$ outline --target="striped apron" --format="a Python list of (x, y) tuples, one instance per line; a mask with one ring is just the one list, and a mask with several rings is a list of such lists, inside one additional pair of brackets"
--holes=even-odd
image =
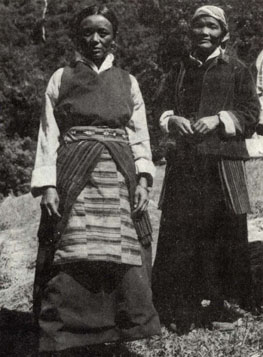
[(108, 150), (104, 148), (98, 163), (90, 175), (88, 183), (79, 195), (71, 210), (65, 230), (60, 238), (55, 252), (54, 261), (55, 264), (73, 261), (87, 260), (94, 261), (109, 261), (117, 263), (121, 263), (137, 265), (141, 265), (140, 245), (131, 216), (131, 209), (129, 199), (129, 193), (123, 175), (118, 171), (115, 163), (112, 159)]
[[(66, 135), (57, 160), (58, 174), (57, 187), (60, 199), (62, 217), (61, 224), (53, 225), (49, 218), (42, 215), (39, 233), (40, 244), (38, 252), (34, 290), (34, 311), (40, 330), (39, 351), (59, 351), (65, 349), (103, 343), (144, 338), (160, 333), (160, 322), (152, 301), (151, 282), (151, 244), (143, 244), (150, 233), (150, 226), (143, 224), (149, 220), (132, 220), (131, 213), (134, 189), (133, 178), (127, 181), (129, 171), (132, 175), (134, 162), (125, 138), (120, 138), (118, 133), (124, 134), (123, 130), (105, 130), (100, 133), (93, 133), (90, 127), (84, 133), (81, 129), (80, 137), (87, 136), (85, 140), (77, 141), (78, 130), (72, 129)], [(76, 151), (80, 154), (78, 165), (73, 162)], [(102, 144), (100, 140), (104, 140), (105, 133), (107, 133), (107, 146)], [(114, 160), (112, 156), (116, 157), (119, 153), (121, 157)], [(86, 179), (81, 175), (86, 170)], [(121, 160), (127, 161), (131, 157), (130, 164)], [(63, 163), (67, 163), (63, 172)], [(118, 137), (115, 142), (114, 132)], [(109, 143), (111, 134), (113, 142)], [(88, 161), (93, 156), (93, 162)], [(134, 183), (136, 183), (134, 170)]]

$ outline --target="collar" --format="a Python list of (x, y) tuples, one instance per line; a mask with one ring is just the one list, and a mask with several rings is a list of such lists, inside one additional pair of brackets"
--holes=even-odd
[(263, 62), (263, 49), (258, 56), (256, 60), (256, 65), (258, 72), (262, 66)]
[(111, 53), (108, 54), (103, 62), (99, 68), (98, 68), (96, 64), (95, 64), (90, 60), (81, 55), (79, 52), (75, 52), (75, 62), (82, 62), (88, 65), (91, 69), (97, 73), (100, 73), (109, 69), (113, 66), (114, 59), (114, 55)]
[(194, 54), (190, 54), (189, 57), (190, 61), (194, 63), (199, 67), (200, 67), (210, 60), (212, 59), (216, 59), (219, 61), (228, 63), (229, 61), (229, 57), (226, 52), (226, 50), (219, 46), (214, 51), (204, 62), (200, 61), (199, 59), (194, 56)]

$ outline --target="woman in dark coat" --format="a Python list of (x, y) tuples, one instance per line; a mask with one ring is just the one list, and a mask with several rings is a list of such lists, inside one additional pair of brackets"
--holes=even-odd
[(247, 214), (250, 210), (244, 161), (249, 158), (245, 143), (245, 139), (253, 134), (258, 120), (259, 106), (254, 84), (249, 71), (239, 60), (228, 55), (224, 49), (228, 36), (228, 27), (223, 9), (213, 6), (203, 6), (196, 11), (191, 22), (192, 52), (173, 66), (163, 83), (158, 102), (161, 108), (160, 126), (162, 130), (170, 135), (170, 140), (174, 142), (167, 154), (167, 165), (162, 197), (162, 214), (156, 259), (154, 269), (154, 292), (161, 311), (169, 312), (166, 317), (169, 322), (187, 319), (186, 327), (195, 321), (195, 314), (205, 306), (211, 321), (224, 319), (224, 300), (233, 299), (245, 308), (249, 306), (251, 294), (251, 280), (249, 259), (247, 225)]
[(114, 13), (105, 6), (91, 6), (80, 12), (76, 17), (73, 25), (76, 48), (76, 59), (72, 65), (57, 70), (50, 79), (45, 95), (45, 101), (41, 120), (35, 166), (32, 179), (32, 191), (34, 195), (42, 194), (42, 217), (39, 232), (40, 243), (37, 262), (34, 296), (34, 307), (40, 330), (40, 351), (57, 351), (85, 346), (143, 338), (160, 333), (159, 318), (153, 305), (150, 281), (151, 275), (151, 229), (147, 212), (148, 194), (154, 172), (151, 155), (144, 103), (136, 79), (125, 71), (113, 66), (114, 57), (111, 51), (118, 28), (118, 22)]

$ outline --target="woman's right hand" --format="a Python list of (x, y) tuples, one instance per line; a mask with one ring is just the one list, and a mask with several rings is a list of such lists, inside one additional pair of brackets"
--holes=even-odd
[(190, 136), (194, 135), (194, 133), (192, 129), (191, 124), (189, 120), (183, 117), (179, 116), (171, 115), (173, 116), (170, 116), (168, 124), (169, 131), (172, 132), (177, 133), (182, 136)]
[(41, 205), (42, 209), (47, 210), (45, 211), (49, 214), (48, 215), (53, 217), (56, 219), (60, 219), (61, 217), (60, 213), (58, 212), (59, 202), (59, 197), (57, 191), (55, 187), (48, 187), (46, 188), (45, 188), (42, 196)]

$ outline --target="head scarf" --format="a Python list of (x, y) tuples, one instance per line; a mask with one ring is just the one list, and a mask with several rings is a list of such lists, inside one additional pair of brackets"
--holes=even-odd
[(221, 25), (225, 31), (226, 32), (224, 37), (221, 42), (226, 42), (230, 38), (228, 29), (228, 25), (224, 11), (224, 10), (219, 7), (206, 5), (201, 7), (196, 10), (192, 18), (192, 22), (198, 18), (198, 17), (205, 16), (210, 16), (214, 18), (219, 21)]

